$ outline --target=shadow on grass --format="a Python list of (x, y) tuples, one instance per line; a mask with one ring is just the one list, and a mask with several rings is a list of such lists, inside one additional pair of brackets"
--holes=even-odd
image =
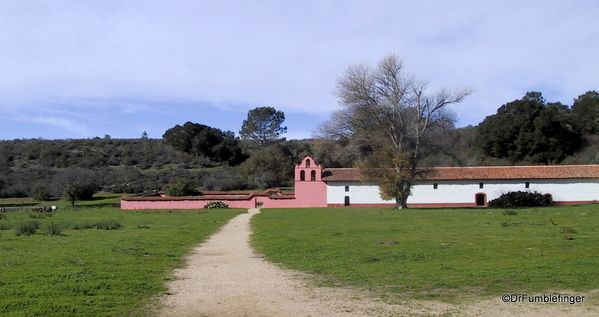
[(36, 206), (40, 204), (39, 202), (32, 202), (30, 203), (10, 203), (0, 204), (0, 208), (3, 207), (29, 207)]
[(74, 206), (68, 205), (67, 209), (68, 208), (72, 209), (91, 208), (120, 208), (120, 202), (105, 202), (103, 203), (77, 204), (77, 202)]

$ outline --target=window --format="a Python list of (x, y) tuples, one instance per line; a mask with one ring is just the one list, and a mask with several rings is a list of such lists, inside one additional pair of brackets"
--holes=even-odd
[(438, 189), (438, 183), (434, 183), (433, 185), (433, 189)]
[(349, 186), (345, 186), (345, 192), (349, 192)]
[(526, 189), (530, 188), (530, 182), (525, 182), (525, 188), (528, 188)]
[(309, 167), (311, 166), (311, 162), (310, 159), (307, 159), (306, 162), (306, 167), (310, 168)]
[(300, 181), (305, 181), (305, 172), (303, 169), (300, 173)]
[(311, 172), (311, 181), (315, 181), (316, 179), (316, 172), (317, 171), (313, 170)]
[(484, 183), (479, 183), (479, 188), (482, 189), (484, 188)]

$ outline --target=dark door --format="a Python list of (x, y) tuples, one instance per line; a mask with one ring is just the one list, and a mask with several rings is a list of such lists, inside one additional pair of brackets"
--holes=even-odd
[(477, 194), (476, 197), (476, 206), (485, 206), (486, 204), (486, 195), (484, 194)]
[(350, 206), (350, 198), (349, 196), (345, 196), (344, 202), (344, 206)]

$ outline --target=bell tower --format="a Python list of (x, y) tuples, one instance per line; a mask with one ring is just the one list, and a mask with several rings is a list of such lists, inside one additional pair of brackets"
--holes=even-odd
[(327, 207), (327, 189), (326, 184), (322, 179), (322, 165), (317, 164), (312, 157), (308, 156), (301, 161), (301, 163), (295, 166), (295, 197), (298, 207)]

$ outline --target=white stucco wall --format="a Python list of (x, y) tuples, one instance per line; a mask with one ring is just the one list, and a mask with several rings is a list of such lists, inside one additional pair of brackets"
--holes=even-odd
[[(512, 191), (523, 191), (538, 192), (542, 194), (551, 194), (554, 201), (559, 202), (581, 202), (599, 200), (599, 180), (580, 179), (572, 180), (529, 180), (529, 189), (525, 187), (525, 180), (461, 181), (432, 181), (422, 182), (413, 186), (412, 194), (408, 200), (408, 204), (446, 204), (475, 203), (475, 194), (484, 193), (487, 197), (487, 201), (497, 198), (503, 194)], [(380, 198), (378, 186), (359, 182), (332, 182), (327, 184), (327, 204), (343, 204), (345, 196), (349, 196), (351, 204), (372, 204), (391, 203), (391, 201), (385, 201)], [(478, 187), (480, 182), (484, 184), (482, 189)], [(437, 183), (438, 187), (434, 190), (433, 183)], [(345, 192), (345, 186), (349, 186), (349, 191)]]

